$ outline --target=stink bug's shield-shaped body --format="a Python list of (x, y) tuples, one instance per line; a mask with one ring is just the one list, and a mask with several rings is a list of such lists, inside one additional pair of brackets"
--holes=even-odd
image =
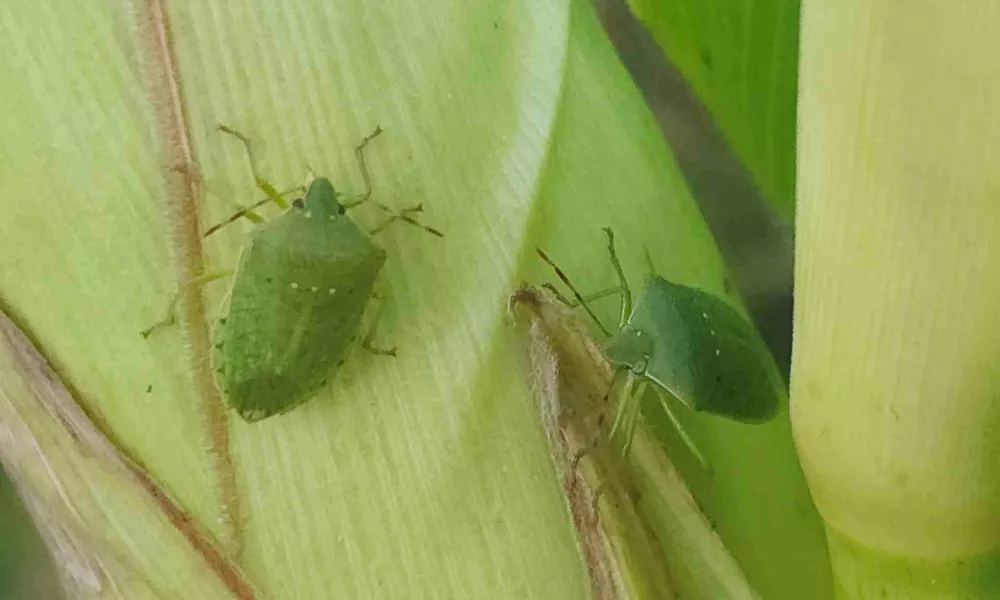
[[(638, 416), (639, 401), (648, 383), (672, 396), (689, 408), (747, 424), (768, 421), (778, 413), (784, 393), (784, 383), (765, 344), (752, 325), (733, 308), (721, 300), (698, 289), (672, 283), (656, 275), (649, 275), (633, 310), (631, 292), (615, 252), (613, 232), (606, 228), (610, 258), (619, 278), (619, 285), (586, 298), (579, 293), (561, 270), (540, 250), (539, 255), (553, 267), (560, 278), (573, 292), (577, 302), (571, 303), (550, 285), (545, 285), (567, 304), (583, 306), (604, 333), (608, 333), (588, 305), (588, 301), (616, 293), (622, 298), (622, 314), (618, 329), (602, 345), (602, 352), (618, 373), (627, 373), (612, 433), (621, 430), (624, 438), (623, 447), (627, 452)], [(690, 449), (703, 464), (707, 464), (672, 412), (663, 394), (657, 394), (665, 411)]]
[(783, 388), (783, 381), (772, 361), (760, 359), (770, 355), (767, 347), (746, 320), (724, 302), (698, 289), (672, 283), (658, 276), (650, 275), (625, 325), (602, 345), (602, 351), (613, 366), (630, 368), (633, 374), (647, 378), (690, 408), (746, 423), (764, 422), (774, 417), (779, 408), (778, 395), (774, 392)]
[(378, 272), (386, 260), (386, 253), (348, 216), (328, 179), (318, 178), (311, 183), (303, 201), (294, 203), (288, 211), (256, 229), (241, 254), (231, 290), (215, 332), (215, 367), (219, 384), (228, 403), (250, 422), (286, 411), (312, 396), (336, 373), (357, 333)]

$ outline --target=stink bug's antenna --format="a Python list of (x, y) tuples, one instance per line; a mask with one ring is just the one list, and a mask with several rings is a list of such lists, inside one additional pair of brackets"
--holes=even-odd
[(702, 468), (706, 470), (708, 473), (712, 473), (712, 469), (705, 456), (697, 446), (692, 438), (670, 407), (666, 397), (666, 391), (656, 390), (657, 395), (662, 407), (673, 425), (681, 440)]
[(623, 329), (632, 311), (632, 296), (622, 267), (615, 250), (613, 232), (608, 226), (603, 228), (608, 238), (608, 252), (619, 282), (617, 286), (600, 291), (585, 297), (579, 293), (562, 270), (541, 250), (536, 248), (536, 251), (542, 259), (554, 269), (556, 274), (565, 285), (571, 290), (576, 301), (572, 302), (562, 296), (555, 287), (550, 284), (542, 284), (545, 288), (554, 293), (558, 299), (571, 308), (581, 304), (607, 338), (611, 336), (587, 303), (610, 295), (617, 294), (621, 296), (621, 311), (618, 329)]
[(390, 215), (385, 221), (373, 229), (369, 231), (369, 235), (375, 235), (383, 230), (391, 224), (397, 221), (402, 221), (421, 229), (429, 233), (438, 237), (444, 237), (443, 232), (419, 222), (410, 215), (423, 212), (423, 207), (422, 203), (396, 211), (381, 203), (377, 203), (378, 208)]
[[(536, 247), (536, 251), (540, 258), (553, 268), (556, 274), (560, 279), (572, 292), (578, 304), (582, 306), (588, 314), (606, 336), (610, 336), (609, 332), (589, 306), (586, 299), (583, 297), (560, 268), (540, 249)], [(566, 305), (575, 306), (561, 296), (555, 288), (549, 285), (544, 286), (554, 292)]]
[[(253, 211), (256, 209), (274, 201), (269, 197), (243, 208), (234, 213), (227, 219), (208, 228), (203, 235), (203, 237), (208, 237), (222, 228), (232, 223), (241, 218), (245, 217), (255, 223), (262, 223), (263, 219)], [(296, 192), (301, 194), (306, 192), (304, 186), (296, 186), (279, 193), (283, 197)]]

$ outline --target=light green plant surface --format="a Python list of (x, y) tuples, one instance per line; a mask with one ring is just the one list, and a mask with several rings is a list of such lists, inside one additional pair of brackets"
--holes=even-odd
[(795, 132), (799, 30), (799, 0), (627, 0), (630, 6), (715, 118), (719, 126), (765, 196), (780, 215), (790, 220), (795, 210)]
[(792, 375), (792, 409), (796, 439), (813, 496), (831, 531), (831, 548), (837, 589), (844, 598), (995, 598), (1000, 596), (1000, 348), (997, 309), (1000, 292), (1000, 169), (999, 81), (996, 76), (1000, 18), (995, 6), (976, 2), (809, 2), (804, 3), (799, 132), (799, 203), (797, 215), (795, 348)]
[[(32, 336), (87, 410), (126, 452), (140, 461), (231, 553), (243, 545), (240, 563), (263, 597), (438, 598), (581, 598), (586, 582), (503, 304), (521, 279), (540, 280), (547, 273), (532, 255), (536, 244), (549, 250), (586, 290), (611, 283), (599, 226), (617, 229), (627, 272), (637, 281), (648, 248), (659, 274), (721, 294), (724, 272), (714, 244), (649, 114), (585, 2), (419, 2), (373, 5), (359, 0), (332, 5), (168, 3), (184, 110), (157, 81), (159, 45), (149, 23), (157, 5), (23, 4), (0, 7), (0, 27), (10, 53), (0, 66), (4, 218), (0, 224), (0, 295), (4, 307)], [(227, 426), (240, 510), (224, 505), (224, 464), (214, 457), (208, 407), (219, 399), (197, 384), (209, 350), (197, 341), (209, 324), (200, 319), (142, 341), (137, 332), (161, 316), (178, 283), (178, 263), (216, 268), (234, 265), (247, 226), (232, 226), (199, 248), (188, 239), (177, 215), (194, 215), (206, 226), (232, 211), (228, 199), (257, 199), (238, 144), (212, 130), (220, 121), (239, 128), (255, 139), (265, 173), (279, 188), (296, 184), (311, 170), (349, 191), (361, 188), (351, 148), (378, 123), (387, 130), (369, 154), (378, 198), (394, 207), (424, 201), (427, 221), (447, 233), (443, 241), (404, 226), (389, 230), (379, 239), (390, 255), (382, 283), (390, 291), (380, 332), (401, 352), (395, 361), (355, 352), (330, 389), (288, 415), (250, 426), (232, 417)], [(795, 462), (786, 416), (768, 426), (746, 427), (704, 417), (687, 420), (716, 471), (713, 479), (693, 482), (696, 492), (758, 591), (766, 598), (821, 597), (829, 587), (823, 538)], [(127, 489), (73, 498), (123, 526), (149, 517)], [(185, 195), (173, 157), (190, 154), (206, 196)], [(167, 590), (169, 581), (142, 559), (140, 585)], [(30, 393), (0, 377), (11, 404), (33, 402)], [(208, 319), (222, 298), (225, 283), (206, 288)], [(117, 557), (130, 556), (129, 545), (104, 530)], [(129, 578), (103, 591), (129, 597)], [(356, 218), (374, 224), (378, 212), (361, 210)], [(83, 480), (99, 476), (70, 461)]]

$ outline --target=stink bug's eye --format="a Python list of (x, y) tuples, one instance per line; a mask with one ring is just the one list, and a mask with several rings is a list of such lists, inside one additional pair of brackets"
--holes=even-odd
[(645, 355), (641, 360), (633, 364), (629, 367), (632, 373), (636, 375), (644, 375), (648, 367), (649, 359), (649, 355)]
[(300, 209), (304, 209), (305, 207), (304, 202), (302, 198), (296, 198), (292, 203), (293, 207)]
[(338, 204), (337, 212), (340, 216), (346, 213), (346, 209), (342, 204)]

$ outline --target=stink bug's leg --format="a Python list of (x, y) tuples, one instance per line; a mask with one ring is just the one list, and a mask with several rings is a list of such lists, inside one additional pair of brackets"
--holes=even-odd
[(362, 343), (362, 347), (367, 351), (375, 355), (396, 357), (396, 353), (397, 349), (394, 347), (386, 349), (377, 347), (373, 345), (370, 339), (367, 337)]
[[(367, 145), (384, 131), (380, 126), (376, 126), (375, 130), (363, 139), (361, 143), (355, 148), (355, 155), (361, 172), (365, 187), (364, 191), (353, 199), (340, 203), (345, 209), (352, 209), (368, 201), (373, 193), (373, 185), (364, 152)], [(424, 225), (413, 218), (410, 213), (422, 212), (423, 208), (421, 204), (395, 211), (383, 204), (379, 203), (379, 208), (386, 212), (391, 216), (368, 233), (374, 235), (382, 231), (389, 225), (397, 221), (403, 221), (439, 237), (444, 237), (441, 232), (431, 227)]]
[[(597, 424), (598, 436), (586, 444), (577, 449), (574, 453), (570, 465), (570, 470), (575, 471), (578, 467), (583, 458), (597, 450), (604, 441), (605, 417), (603, 412), (598, 415)], [(605, 394), (601, 403), (605, 405), (612, 391), (616, 388), (622, 370), (616, 370), (613, 375), (611, 384), (608, 390)]]
[(657, 271), (654, 264), (651, 254), (647, 245), (643, 243), (643, 253), (646, 265), (647, 272), (654, 275), (658, 275)]
[(381, 224), (370, 230), (368, 232), (370, 236), (374, 236), (383, 231), (390, 225), (400, 219), (400, 215), (392, 215), (386, 220), (381, 223)]
[(576, 471), (578, 468), (581, 461), (589, 454), (590, 454), (599, 448), (600, 444), (600, 439), (594, 439), (588, 444), (577, 449), (574, 453), (569, 467), (570, 471)]
[[(574, 454), (567, 472), (567, 478), (574, 475), (579, 467), (580, 461), (588, 454), (598, 449), (600, 445), (599, 440), (594, 441), (578, 449)], [(599, 503), (601, 498), (608, 490), (607, 484), (602, 482), (595, 491), (590, 502), (590, 508), (593, 525), (600, 521), (600, 510)]]
[(613, 439), (620, 431), (622, 441), (621, 450), (623, 455), (628, 455), (633, 439), (635, 430), (641, 411), (641, 401), (649, 382), (644, 377), (636, 388), (634, 378), (630, 373), (629, 378), (618, 406), (615, 422), (612, 428), (611, 435)]
[[(606, 437), (610, 440), (614, 434), (614, 430), (618, 419), (618, 411), (615, 406), (615, 419), (610, 430), (607, 430), (607, 422), (606, 415), (604, 411), (609, 404), (609, 398), (617, 390), (620, 395), (625, 386), (632, 385), (631, 371), (619, 368), (613, 371), (612, 379), (608, 388), (601, 401), (601, 412), (598, 417), (598, 428), (602, 435), (606, 433)], [(622, 373), (626, 373), (627, 375), (623, 384), (619, 387)]]
[(168, 327), (174, 325), (176, 322), (176, 308), (180, 295), (179, 293), (175, 293), (168, 307), (167, 314), (164, 318), (144, 330), (140, 331), (140, 335), (143, 339), (147, 339), (153, 332), (163, 327)]
[(267, 196), (270, 201), (272, 201), (282, 209), (287, 209), (289, 204), (276, 189), (275, 187), (257, 174), (256, 161), (253, 154), (250, 140), (247, 136), (225, 125), (219, 124), (218, 129), (237, 138), (243, 143), (251, 172), (256, 184)]
[[(178, 291), (174, 295), (169, 305), (166, 317), (148, 328), (140, 332), (141, 338), (146, 339), (155, 331), (163, 327), (167, 327), (176, 323), (176, 309), (182, 292)], [(234, 270), (221, 270), (204, 274), (193, 279), (183, 284), (185, 286), (196, 285), (200, 285), (233, 275)]]
[[(550, 283), (545, 283), (541, 286), (554, 294), (558, 300), (570, 308), (575, 308), (582, 305), (581, 301), (569, 300), (564, 296)], [(621, 295), (625, 292), (619, 287), (615, 287), (604, 290), (588, 295), (581, 297), (586, 302), (590, 302), (615, 294)]]
[(353, 208), (367, 201), (370, 197), (373, 191), (373, 187), (370, 174), (366, 163), (364, 151), (367, 144), (383, 132), (381, 126), (376, 126), (375, 130), (363, 139), (359, 145), (355, 148), (355, 154), (362, 176), (365, 187), (365, 191), (350, 201), (340, 203), (346, 209)]
[[(404, 208), (399, 211), (401, 213), (410, 213), (423, 212), (424, 208), (422, 202), (417, 204), (409, 207)], [(388, 207), (381, 204), (378, 205), (384, 210), (389, 211)]]
[[(171, 171), (177, 172), (189, 177), (196, 182), (201, 187), (210, 193), (212, 192), (204, 184), (202, 174), (189, 165), (176, 165), (171, 167)], [(259, 204), (252, 207), (246, 207), (241, 204), (236, 202), (231, 202), (240, 209), (239, 215), (244, 216), (256, 223), (264, 222), (261, 217), (252, 211), (252, 208), (256, 208)], [(209, 229), (209, 234), (213, 232), (226, 223), (224, 223)]]
[(622, 292), (622, 302), (619, 329), (623, 328), (631, 314), (632, 304), (632, 296), (620, 262), (617, 256), (614, 243), (614, 234), (610, 227), (603, 228), (608, 238), (608, 250), (614, 268), (619, 279), (619, 286)]
[(235, 271), (232, 269), (224, 269), (205, 273), (193, 279), (186, 282), (185, 285), (202, 285), (214, 281), (220, 280), (233, 275)]
[(626, 404), (629, 403), (634, 396), (634, 390), (636, 382), (635, 377), (630, 371), (623, 385), (618, 392), (619, 400), (617, 406), (615, 419), (613, 423), (609, 437), (614, 438), (617, 433), (624, 424), (626, 417), (627, 410)]
[[(243, 207), (232, 215), (226, 220), (216, 224), (207, 229), (202, 237), (208, 237), (220, 229), (244, 217), (253, 222), (258, 224), (265, 221), (253, 210), (273, 201), (269, 196), (250, 206)], [(283, 197), (296, 192), (300, 194), (305, 193), (305, 188), (300, 185), (283, 191), (278, 193)]]
[(600, 521), (600, 508), (599, 504), (602, 497), (607, 491), (608, 487), (606, 483), (600, 483), (591, 500), (591, 513), (594, 525)]
[[(381, 317), (381, 302), (379, 302), (375, 309), (375, 313), (367, 333), (362, 341), (362, 347), (370, 353), (383, 356), (396, 356), (396, 348), (385, 349), (376, 347), (373, 343), (379, 321)], [(381, 298), (376, 295), (376, 299)]]
[(665, 392), (657, 391), (657, 395), (663, 408), (667, 414), (679, 436), (685, 445), (699, 463), (706, 471), (711, 472), (711, 468), (708, 462), (671, 409), (667, 401)]

